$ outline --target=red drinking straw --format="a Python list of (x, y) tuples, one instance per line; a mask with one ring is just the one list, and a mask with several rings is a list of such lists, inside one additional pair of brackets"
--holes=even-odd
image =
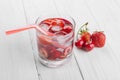
[(8, 35), (13, 34), (19, 32), (30, 29), (35, 29), (46, 35), (52, 36), (55, 35), (51, 33), (46, 31), (45, 30), (40, 28), (39, 26), (35, 25), (28, 25), (27, 27), (19, 28), (20, 29), (9, 30), (5, 32), (7, 36)]

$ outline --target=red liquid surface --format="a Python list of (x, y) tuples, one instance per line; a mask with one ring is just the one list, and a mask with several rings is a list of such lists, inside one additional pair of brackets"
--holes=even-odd
[(45, 30), (54, 34), (56, 35), (54, 36), (48, 36), (43, 34), (39, 32), (37, 32), (37, 40), (38, 44), (39, 56), (44, 59), (49, 60), (54, 60), (54, 61), (63, 59), (69, 56), (70, 56), (71, 50), (72, 52), (73, 44), (73, 38), (74, 34), (73, 29), (73, 25), (67, 20), (60, 18), (51, 18), (47, 19), (43, 21), (39, 24), (40, 27)]

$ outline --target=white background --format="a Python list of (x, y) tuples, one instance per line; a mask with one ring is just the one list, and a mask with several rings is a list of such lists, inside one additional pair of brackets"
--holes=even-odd
[[(118, 0), (0, 0), (0, 80), (120, 80), (120, 41), (120, 36), (119, 38), (120, 30), (120, 1)], [(105, 47), (101, 48), (96, 48), (90, 52), (86, 52), (79, 50), (74, 47), (73, 51), (74, 55), (71, 61), (67, 64), (59, 68), (53, 69), (42, 66), (34, 55), (35, 55), (36, 51), (35, 39), (34, 34), (34, 30), (31, 30), (18, 33), (13, 35), (7, 36), (4, 35), (4, 30), (8, 30), (8, 29), (21, 27), (30, 24), (34, 24), (34, 23), (38, 16), (42, 15), (43, 14), (53, 14), (67, 14), (71, 16), (75, 19), (76, 25), (76, 32), (79, 27), (83, 24), (88, 21), (89, 23), (88, 28), (89, 26), (90, 31), (99, 30), (101, 30), (105, 32), (107, 38)]]

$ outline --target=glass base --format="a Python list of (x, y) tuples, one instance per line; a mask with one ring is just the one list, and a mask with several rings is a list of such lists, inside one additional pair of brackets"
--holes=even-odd
[(72, 56), (71, 54), (70, 56), (69, 56), (66, 58), (62, 60), (58, 61), (45, 60), (41, 58), (39, 58), (39, 60), (41, 63), (42, 64), (47, 67), (53, 68), (62, 66), (63, 65), (67, 63), (71, 60)]

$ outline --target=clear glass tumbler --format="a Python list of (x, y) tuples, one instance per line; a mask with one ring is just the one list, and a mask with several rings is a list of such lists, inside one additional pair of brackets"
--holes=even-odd
[(48, 67), (57, 67), (63, 65), (68, 62), (70, 61), (72, 54), (73, 45), (74, 37), (75, 22), (73, 18), (69, 16), (54, 15), (54, 16), (52, 15), (48, 15), (50, 16), (42, 16), (38, 18), (36, 22), (37, 26), (39, 26), (42, 30), (46, 32), (48, 34), (45, 34), (37, 30), (36, 32), (37, 38), (38, 52), (39, 52), (38, 54), (40, 62), (44, 65)]

